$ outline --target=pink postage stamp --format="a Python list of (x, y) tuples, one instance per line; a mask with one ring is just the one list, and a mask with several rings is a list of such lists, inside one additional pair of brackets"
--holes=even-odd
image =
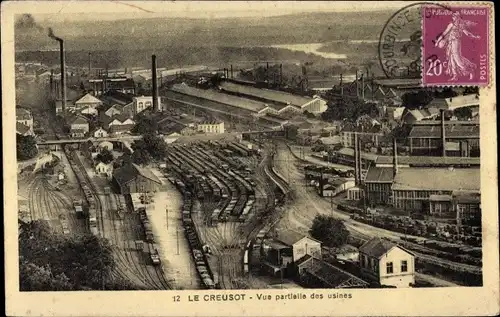
[(490, 82), (490, 46), (489, 27), (491, 12), (491, 7), (486, 5), (482, 6), (445, 6), (423, 5), (422, 10), (422, 86), (487, 86)]

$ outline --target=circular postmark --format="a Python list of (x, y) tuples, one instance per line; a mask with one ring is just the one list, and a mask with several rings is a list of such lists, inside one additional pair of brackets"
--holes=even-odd
[(387, 78), (421, 78), (422, 64), (422, 6), (427, 5), (438, 6), (446, 9), (450, 9), (442, 4), (426, 2), (418, 2), (401, 8), (390, 17), (384, 26), (380, 34), (378, 46), (379, 61), (382, 69)]

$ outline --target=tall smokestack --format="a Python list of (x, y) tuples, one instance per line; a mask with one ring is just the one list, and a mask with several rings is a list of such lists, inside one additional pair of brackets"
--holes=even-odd
[(91, 54), (89, 51), (88, 56), (88, 71), (90, 77), (91, 71)]
[(362, 181), (362, 170), (363, 172), (362, 163), (361, 147), (361, 143), (359, 137), (358, 138), (358, 145), (357, 143), (358, 149), (357, 148), (358, 156), (358, 165), (359, 169), (358, 176), (358, 184), (361, 185)]
[(393, 176), (395, 177), (398, 171), (398, 165), (397, 148), (397, 142), (395, 137), (393, 140)]
[(365, 91), (364, 78), (364, 74), (362, 74), (361, 77), (361, 87), (362, 97), (364, 100), (365, 96)]
[(340, 86), (341, 96), (343, 96), (343, 75), (341, 72), (340, 77)]
[(64, 113), (66, 109), (66, 76), (65, 55), (64, 46), (64, 42), (61, 38), (59, 41), (60, 46), (60, 50), (61, 70), (61, 92), (62, 104), (62, 112)]
[(232, 80), (233, 76), (233, 66), (231, 63), (230, 68), (230, 77)]
[(356, 96), (359, 97), (359, 85), (358, 74), (358, 70), (356, 70)]
[(445, 129), (444, 112), (446, 112), (442, 109), (440, 110), (441, 116), (441, 130), (442, 156), (445, 157), (446, 157), (446, 142)]
[(50, 76), (50, 96), (53, 97), (54, 95), (54, 82), (53, 73), (53, 69), (51, 69)]
[(283, 69), (282, 64), (280, 64), (280, 73), (279, 78), (280, 76), (279, 81), (279, 85), (281, 88), (282, 83)]
[(358, 136), (356, 132), (354, 134), (354, 147), (355, 173), (355, 185), (359, 185), (359, 170), (358, 161), (359, 163), (358, 154), (359, 156), (358, 149), (358, 145), (357, 147), (358, 140)]
[(158, 99), (158, 93), (157, 74), (156, 55), (152, 55), (152, 83), (153, 87), (152, 91), (153, 105), (153, 111), (156, 112), (159, 110)]

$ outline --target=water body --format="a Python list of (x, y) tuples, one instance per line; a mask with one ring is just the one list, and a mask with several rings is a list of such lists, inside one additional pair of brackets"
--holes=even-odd
[(320, 43), (311, 43), (307, 44), (292, 44), (274, 45), (270, 47), (276, 48), (287, 49), (293, 51), (298, 51), (316, 55), (320, 56), (324, 58), (333, 59), (347, 59), (347, 54), (339, 54), (331, 52), (326, 52), (318, 51), (326, 44)]

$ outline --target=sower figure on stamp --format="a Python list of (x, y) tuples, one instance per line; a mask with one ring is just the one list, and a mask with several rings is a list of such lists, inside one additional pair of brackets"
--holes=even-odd
[(470, 61), (462, 55), (461, 48), (461, 39), (462, 33), (474, 39), (479, 39), (480, 36), (472, 34), (468, 29), (468, 28), (477, 24), (477, 23), (471, 21), (463, 20), (460, 16), (459, 11), (452, 14), (452, 22), (448, 24), (446, 30), (440, 35), (435, 43), (436, 46), (440, 48), (445, 48), (446, 52), (447, 63), (446, 74), (452, 76), (451, 80), (458, 80), (457, 75), (469, 76), (470, 81), (473, 77), (473, 72), (477, 66), (477, 65)]

